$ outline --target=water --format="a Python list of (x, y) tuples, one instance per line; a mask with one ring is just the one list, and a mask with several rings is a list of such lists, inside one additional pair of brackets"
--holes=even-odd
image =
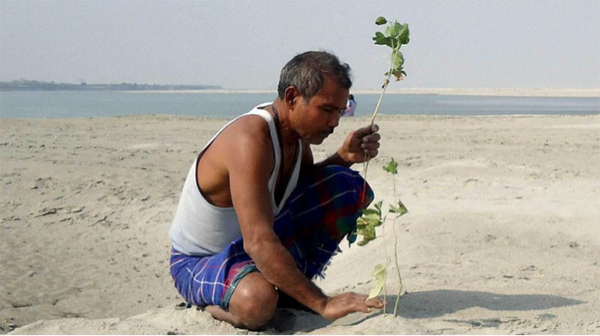
[[(11, 118), (34, 118), (103, 117), (144, 114), (158, 114), (232, 118), (248, 111), (255, 105), (274, 100), (275, 94), (207, 94), (171, 93), (141, 93), (117, 91), (58, 91), (22, 91), (18, 92), (2, 91), (0, 95), (0, 117)], [(390, 115), (581, 115), (600, 114), (600, 98), (517, 97), (457, 96), (429, 95), (405, 95), (387, 94), (384, 99), (379, 113)], [(375, 108), (379, 95), (375, 94), (354, 94), (358, 104), (356, 116), (370, 115)]]

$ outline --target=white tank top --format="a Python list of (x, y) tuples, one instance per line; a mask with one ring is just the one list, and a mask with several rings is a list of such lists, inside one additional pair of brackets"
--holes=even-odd
[(204, 147), (192, 165), (185, 181), (176, 213), (169, 233), (173, 246), (178, 250), (186, 254), (203, 256), (216, 254), (223, 250), (228, 244), (241, 236), (241, 230), (237, 215), (233, 207), (218, 207), (209, 203), (200, 192), (197, 181), (197, 167), (199, 159), (203, 153), (223, 130), (238, 119), (250, 115), (256, 115), (262, 117), (268, 123), (274, 150), (275, 164), (268, 183), (274, 215), (277, 215), (284, 205), (287, 199), (296, 186), (300, 170), (302, 154), (302, 145), (299, 139), (296, 162), (292, 174), (280, 203), (276, 205), (275, 194), (275, 186), (281, 162), (280, 148), (275, 123), (272, 116), (266, 111), (260, 108), (270, 105), (272, 103), (265, 103), (256, 107), (251, 111), (230, 121), (213, 136)]

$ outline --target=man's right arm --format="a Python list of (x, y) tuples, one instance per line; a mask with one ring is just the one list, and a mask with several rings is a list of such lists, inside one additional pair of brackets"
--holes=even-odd
[[(369, 306), (365, 302), (366, 296), (351, 293), (347, 293), (333, 297), (326, 296), (314, 283), (298, 270), (292, 257), (276, 235), (273, 229), (273, 212), (268, 184), (269, 177), (274, 166), (271, 141), (268, 135), (258, 132), (254, 134), (241, 131), (231, 138), (229, 158), (226, 163), (229, 174), (232, 201), (238, 215), (244, 242), (244, 248), (266, 280), (299, 302), (328, 319), (335, 319), (356, 311), (369, 312)], [(379, 303), (374, 305), (379, 308)]]
[(317, 312), (321, 312), (327, 301), (327, 296), (298, 270), (292, 257), (276, 235), (273, 229), (273, 223), (274, 219), (270, 193), (268, 187), (268, 181), (274, 165), (273, 153), (271, 140), (265, 132), (248, 130), (248, 126), (246, 129), (236, 133), (236, 137), (231, 137), (229, 146), (230, 152), (226, 164), (229, 174), (232, 202), (238, 216), (244, 242), (244, 248), (256, 264), (262, 275), (272, 284), (290, 295)]

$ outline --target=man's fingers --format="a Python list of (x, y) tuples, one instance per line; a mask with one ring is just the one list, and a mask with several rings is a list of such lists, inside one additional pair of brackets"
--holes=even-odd
[(378, 134), (380, 133), (372, 133), (374, 134), (370, 134), (363, 137), (362, 138), (363, 143), (373, 143), (378, 142), (381, 138), (382, 137)]
[(361, 144), (361, 148), (366, 149), (378, 149), (380, 147), (380, 143), (378, 142), (371, 142), (369, 143), (363, 143)]
[(359, 302), (361, 307), (363, 307), (369, 311), (371, 310), (368, 308), (382, 308), (383, 306), (383, 300), (380, 298), (374, 298), (368, 299), (368, 296), (363, 294), (354, 294), (354, 298)]
[(375, 158), (378, 154), (378, 150), (369, 150), (364, 152), (366, 153), (364, 154), (368, 155), (369, 158)]
[(371, 311), (371, 309), (363, 303), (363, 304), (358, 305), (358, 308), (355, 310), (357, 311), (365, 313), (370, 313)]
[(343, 293), (329, 299), (326, 310), (323, 315), (326, 319), (333, 320), (337, 319), (353, 312), (357, 312), (370, 313), (372, 309), (379, 309), (383, 308), (383, 301), (379, 298), (367, 299), (368, 295), (359, 294), (352, 292), (346, 292), (348, 293)]
[(361, 294), (352, 293), (355, 304), (354, 304), (356, 312), (357, 311), (367, 313), (371, 312), (370, 306), (365, 302), (369, 301), (367, 300), (368, 296)]
[(372, 298), (365, 301), (366, 306), (373, 308), (383, 308), (383, 300), (379, 298)]
[(356, 131), (355, 136), (360, 137), (358, 138), (362, 137), (378, 132), (379, 128), (379, 126), (375, 124), (372, 124), (374, 125), (363, 127), (361, 128)]

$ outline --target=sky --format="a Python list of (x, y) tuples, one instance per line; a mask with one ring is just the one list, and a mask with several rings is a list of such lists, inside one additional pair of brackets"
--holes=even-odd
[(405, 58), (406, 80), (389, 88), (600, 88), (600, 0), (536, 1), (532, 0), (408, 1), (289, 1), (237, 0), (201, 1), (78, 0), (44, 1), (1, 0), (0, 5), (0, 81), (23, 79), (75, 83), (121, 83), (218, 85), (228, 89), (276, 89), (281, 68), (296, 54), (309, 50), (325, 50), (333, 53), (353, 68), (354, 89), (380, 89), (389, 60), (388, 48), (374, 45), (372, 39), (376, 31), (383, 29), (373, 23), (378, 16), (409, 24), (411, 42), (401, 48)]

